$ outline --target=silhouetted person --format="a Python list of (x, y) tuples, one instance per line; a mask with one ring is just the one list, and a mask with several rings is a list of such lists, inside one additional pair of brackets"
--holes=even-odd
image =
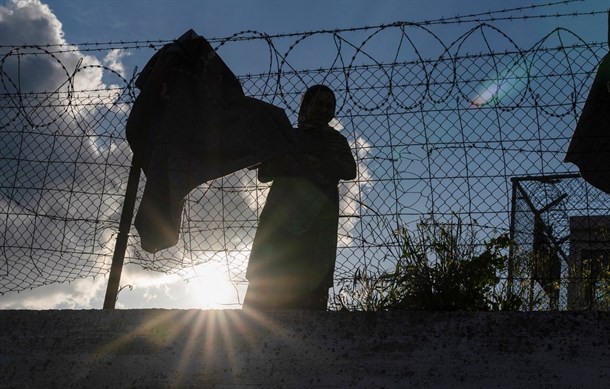
[(356, 164), (346, 138), (327, 124), (335, 115), (336, 100), (333, 91), (324, 85), (317, 85), (308, 89), (303, 97), (298, 119), (297, 135), (300, 152), (279, 156), (263, 163), (258, 172), (258, 179), (262, 182), (273, 181), (265, 206), (261, 214), (258, 229), (255, 236), (247, 270), (249, 285), (244, 302), (244, 308), (271, 309), (301, 309), (326, 310), (329, 289), (332, 285), (336, 257), (339, 205), (338, 184), (341, 179), (348, 180), (356, 178)]

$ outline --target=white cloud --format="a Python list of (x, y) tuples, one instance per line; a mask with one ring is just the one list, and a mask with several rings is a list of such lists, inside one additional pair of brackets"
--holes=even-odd
[[(202, 265), (190, 270), (192, 279), (188, 282), (178, 275), (168, 275), (143, 269), (136, 265), (125, 265), (121, 282), (121, 288), (115, 308), (122, 309), (168, 308), (177, 309), (208, 309), (239, 308), (238, 300), (243, 299), (246, 285), (233, 285), (227, 281), (222, 269), (208, 265)], [(31, 309), (35, 310), (52, 309), (81, 309), (102, 308), (108, 280), (106, 276), (76, 280), (68, 284), (55, 284), (43, 286), (19, 293), (10, 293), (0, 297), (0, 309)]]
[(345, 128), (344, 127), (340, 120), (336, 118), (334, 118), (329, 122), (329, 126), (333, 128), (338, 131), (341, 131)]
[(0, 309), (30, 309), (34, 310), (51, 309), (89, 309), (93, 307), (102, 307), (102, 299), (107, 279), (103, 277), (80, 279), (67, 285), (57, 284), (48, 285), (23, 292), (7, 294), (0, 299)]
[[(1, 53), (4, 57), (0, 71), (0, 104), (3, 108), (0, 123), (0, 190), (3, 214), (1, 263), (9, 268), (8, 275), (0, 279), (0, 291), (20, 289), (45, 283), (64, 282), (76, 277), (105, 273), (97, 253), (107, 254), (112, 250), (115, 227), (103, 221), (118, 220), (124, 189), (119, 183), (123, 182), (128, 168), (107, 168), (108, 163), (120, 164), (129, 153), (128, 146), (120, 140), (123, 128), (111, 122), (126, 116), (129, 107), (123, 104), (112, 104), (117, 98), (118, 92), (104, 84), (102, 64), (96, 57), (81, 53), (78, 47), (67, 44), (59, 21), (46, 5), (37, 0), (25, 1), (10, 0), (0, 8), (0, 37)], [(93, 280), (76, 280), (70, 285), (54, 285), (42, 287), (47, 293), (40, 293), (36, 290), (18, 295), (2, 296), (4, 306), (53, 307), (84, 307), (94, 299), (93, 292), (98, 293), (102, 276)], [(126, 53), (116, 52), (106, 58), (114, 70), (122, 68), (120, 60)], [(36, 279), (40, 273), (50, 275), (47, 280)], [(68, 274), (70, 269), (78, 269), (78, 274)], [(107, 131), (115, 131), (112, 139)]]
[(120, 49), (114, 49), (109, 51), (107, 55), (104, 57), (103, 62), (109, 68), (118, 73), (124, 78), (126, 74), (125, 68), (121, 60), (125, 56), (131, 55), (130, 53), (124, 50)]
[(361, 207), (358, 201), (362, 198), (361, 192), (366, 190), (372, 188), (371, 180), (371, 173), (366, 164), (361, 161), (367, 160), (367, 156), (371, 148), (364, 138), (360, 137), (349, 142), (353, 153), (356, 153), (356, 160), (360, 162), (358, 166), (358, 175), (355, 181), (350, 181), (342, 182), (340, 186), (340, 214), (347, 216), (345, 219), (340, 219), (339, 232), (339, 243), (347, 246), (351, 244), (352, 240), (350, 237), (355, 235), (355, 229), (359, 219), (358, 218)]
[[(58, 90), (66, 91), (69, 84), (65, 82), (70, 78), (79, 67), (96, 66), (101, 64), (94, 56), (80, 54), (77, 47), (67, 45), (62, 28), (62, 24), (52, 12), (48, 6), (37, 0), (9, 0), (5, 6), (0, 6), (0, 45), (12, 47), (19, 56), (15, 55), (6, 59), (3, 65), (4, 77), (8, 76), (13, 84), (17, 85), (22, 92), (38, 92)], [(75, 90), (92, 89), (101, 85), (102, 72), (100, 68), (92, 67), (76, 74), (73, 85)], [(2, 47), (0, 54), (7, 54), (11, 49)], [(18, 61), (20, 66), (20, 76), (16, 77)], [(28, 44), (30, 48), (21, 48)]]
[(43, 4), (38, 0), (9, 0), (5, 6), (0, 6), (0, 41), (3, 44), (26, 45), (55, 44), (61, 44), (65, 43), (62, 29), (62, 25), (51, 11), (48, 5)]

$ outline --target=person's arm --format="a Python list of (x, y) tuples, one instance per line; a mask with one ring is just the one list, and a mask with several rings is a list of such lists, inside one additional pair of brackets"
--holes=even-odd
[(296, 175), (303, 172), (304, 168), (306, 170), (310, 156), (302, 154), (298, 155), (294, 155), (282, 154), (274, 157), (268, 161), (264, 161), (258, 169), (258, 181), (265, 183), (271, 181), (279, 176), (289, 176)]
[(357, 167), (349, 144), (346, 138), (338, 133), (334, 133), (330, 140), (330, 144), (329, 151), (326, 155), (325, 161), (321, 162), (324, 169), (329, 169), (324, 174), (331, 177), (344, 180), (351, 180), (357, 178)]

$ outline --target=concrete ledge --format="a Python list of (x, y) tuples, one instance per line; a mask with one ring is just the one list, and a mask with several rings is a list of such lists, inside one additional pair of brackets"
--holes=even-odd
[(145, 388), (168, 387), (230, 388), (404, 388), (409, 387), (500, 388), (610, 388), (610, 313), (471, 313), (415, 312), (355, 313), (343, 312), (272, 312), (261, 314), (244, 311), (117, 310), (113, 311), (0, 311), (0, 387), (79, 387)]

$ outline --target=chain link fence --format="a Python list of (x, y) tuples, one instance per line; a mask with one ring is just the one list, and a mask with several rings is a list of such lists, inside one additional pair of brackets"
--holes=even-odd
[[(424, 216), (442, 219), (457, 216), (465, 223), (475, 226), (481, 239), (509, 231), (525, 249), (534, 245), (535, 214), (544, 207), (538, 186), (570, 195), (570, 202), (562, 202), (562, 222), (545, 222), (557, 238), (568, 236), (569, 215), (608, 215), (607, 196), (598, 192), (594, 203), (583, 203), (575, 193), (593, 192), (562, 160), (599, 61), (607, 50), (604, 44), (584, 41), (567, 29), (554, 30), (529, 48), (521, 48), (499, 29), (488, 24), (478, 25), (445, 43), (427, 25), (401, 24), (344, 31), (323, 31), (274, 37), (248, 32), (212, 42), (224, 58), (242, 50), (265, 71), (238, 76), (247, 95), (283, 107), (294, 124), (301, 96), (307, 86), (320, 83), (332, 87), (338, 98), (336, 126), (350, 141), (359, 168), (357, 180), (340, 183), (341, 205), (336, 277), (337, 284), (351, 280), (358, 268), (386, 268), (400, 252), (395, 232), (401, 226), (411, 226)], [(132, 154), (125, 139), (125, 124), (137, 92), (133, 84), (137, 71), (131, 77), (121, 68), (100, 65), (88, 52), (103, 53), (119, 50), (152, 54), (149, 42), (127, 44), (90, 45), (80, 50), (76, 47), (2, 47), (0, 105), (0, 294), (105, 274), (109, 271)], [(256, 181), (256, 171), (245, 170), (201, 185), (187, 196), (179, 244), (153, 255), (141, 250), (136, 229), (131, 230), (126, 261), (154, 271), (187, 274), (190, 268), (210, 261), (222, 265), (232, 283), (243, 283), (250, 248), (269, 186)], [(560, 278), (565, 277), (569, 249), (566, 241), (557, 244), (563, 253)], [(521, 177), (557, 175), (555, 183)], [(378, 51), (380, 45), (395, 45), (391, 57)], [(562, 292), (557, 306), (567, 307), (567, 292)], [(298, 54), (324, 52), (325, 57)]]
[(511, 233), (518, 245), (518, 249), (513, 257), (514, 269), (523, 269), (522, 274), (529, 275), (528, 279), (517, 280), (526, 283), (529, 290), (531, 309), (608, 309), (608, 271), (610, 247), (610, 219), (608, 213), (608, 195), (587, 183), (577, 174), (513, 177), (513, 193)]

